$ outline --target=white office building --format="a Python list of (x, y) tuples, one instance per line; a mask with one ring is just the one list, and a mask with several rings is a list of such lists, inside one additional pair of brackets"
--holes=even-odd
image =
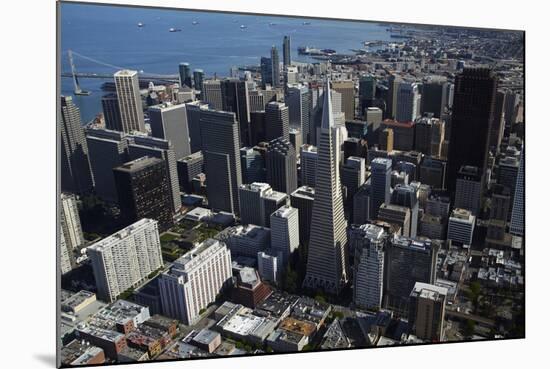
[(468, 210), (459, 208), (455, 208), (452, 212), (449, 218), (448, 226), (447, 239), (451, 241), (454, 244), (462, 245), (464, 247), (468, 247), (472, 244), (473, 234), (475, 226), (476, 217)]
[(92, 263), (93, 271), (98, 291), (98, 298), (110, 302), (114, 301), (117, 296), (131, 287), (135, 287), (141, 282), (152, 272), (158, 269), (163, 265), (160, 241), (158, 230), (158, 221), (144, 218), (100, 241), (87, 248), (87, 253)]
[(315, 187), (315, 175), (317, 163), (318, 154), (317, 149), (314, 145), (305, 144), (300, 147), (300, 170), (301, 184), (304, 186)]
[(271, 219), (270, 223), (271, 227), (271, 248), (276, 252), (281, 252), (283, 256), (283, 263), (286, 264), (290, 255), (299, 248), (299, 218), (298, 209), (286, 205), (271, 214)]
[(76, 200), (75, 195), (63, 193), (61, 195), (61, 227), (68, 250), (70, 251), (84, 244), (84, 239)]
[(258, 252), (264, 250), (269, 247), (270, 241), (270, 229), (264, 227), (251, 224), (240, 225), (229, 227), (218, 234), (215, 238), (226, 243), (233, 256), (240, 255), (238, 256), (256, 257)]
[(175, 261), (169, 270), (161, 274), (159, 281), (160, 294), (164, 315), (177, 319), (188, 325), (196, 323), (200, 317), (200, 311), (213, 302), (221, 291), (232, 283), (231, 262), (231, 254), (225, 243), (212, 239), (208, 239)]
[(282, 253), (268, 252), (261, 251), (257, 253), (258, 272), (262, 280), (276, 283), (280, 282), (282, 278), (283, 268), (283, 258)]

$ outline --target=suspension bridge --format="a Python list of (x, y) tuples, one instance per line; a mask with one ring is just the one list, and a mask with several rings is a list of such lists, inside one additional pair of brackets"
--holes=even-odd
[[(62, 72), (61, 77), (73, 79), (74, 89), (74, 93), (77, 95), (90, 95), (89, 91), (82, 90), (80, 86), (79, 79), (86, 78), (109, 79), (113, 79), (113, 73), (105, 73), (107, 72), (97, 73), (89, 72), (85, 73), (77, 72), (74, 57), (76, 56), (83, 59), (98, 65), (114, 69), (115, 71), (125, 69), (133, 69), (128, 67), (119, 66), (104, 62), (69, 49), (67, 50), (67, 54), (71, 71), (69, 72)], [(138, 79), (146, 81), (155, 81), (163, 83), (170, 83), (179, 82), (179, 76), (176, 74), (170, 75), (162, 74), (146, 73), (140, 70), (138, 74)]]

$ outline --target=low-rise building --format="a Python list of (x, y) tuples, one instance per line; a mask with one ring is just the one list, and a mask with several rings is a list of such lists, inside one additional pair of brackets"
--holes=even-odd
[(61, 364), (65, 366), (79, 366), (84, 365), (105, 364), (105, 355), (103, 350), (99, 347), (84, 343), (77, 340), (74, 340), (61, 348), (60, 352)]
[(198, 347), (203, 350), (209, 353), (213, 352), (220, 346), (222, 341), (220, 333), (207, 329), (202, 329), (198, 334), (194, 336), (191, 342)]

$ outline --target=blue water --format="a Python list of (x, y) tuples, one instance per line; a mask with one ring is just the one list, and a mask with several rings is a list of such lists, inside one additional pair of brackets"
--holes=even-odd
[[(281, 62), (283, 35), (291, 35), (292, 61), (311, 61), (308, 57), (298, 55), (297, 46), (307, 46), (322, 48), (330, 48), (342, 53), (350, 53), (351, 48), (362, 48), (362, 43), (367, 40), (390, 40), (386, 27), (375, 23), (301, 19), (297, 18), (228, 14), (173, 10), (136, 8), (62, 3), (61, 8), (61, 46), (62, 72), (70, 71), (66, 50), (70, 49), (89, 57), (120, 67), (158, 74), (177, 74), (179, 62), (189, 62), (192, 69), (199, 68), (204, 70), (207, 76), (227, 76), (231, 66), (258, 64), (261, 56), (269, 56), (271, 45), (277, 45)], [(84, 123), (91, 120), (101, 111), (101, 84), (107, 80), (95, 79), (81, 79), (81, 88), (92, 92), (91, 96), (74, 96), (74, 100), (80, 108)], [(99, 65), (75, 55), (76, 68), (78, 72), (115, 73), (115, 68)], [(62, 94), (73, 95), (72, 79), (62, 78)], [(170, 27), (181, 28), (181, 32), (168, 32)], [(141, 28), (137, 27), (138, 21), (146, 25)], [(244, 30), (240, 28), (241, 23), (248, 27)], [(311, 25), (302, 25), (307, 20)], [(191, 25), (196, 20), (199, 25)]]

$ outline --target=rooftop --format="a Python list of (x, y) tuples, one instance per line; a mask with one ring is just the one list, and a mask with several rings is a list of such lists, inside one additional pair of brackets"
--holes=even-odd
[(101, 252), (105, 248), (111, 247), (116, 244), (121, 240), (131, 236), (136, 233), (141, 231), (145, 228), (158, 223), (156, 220), (145, 218), (143, 218), (106, 238), (103, 239), (88, 247), (87, 250), (93, 250)]

